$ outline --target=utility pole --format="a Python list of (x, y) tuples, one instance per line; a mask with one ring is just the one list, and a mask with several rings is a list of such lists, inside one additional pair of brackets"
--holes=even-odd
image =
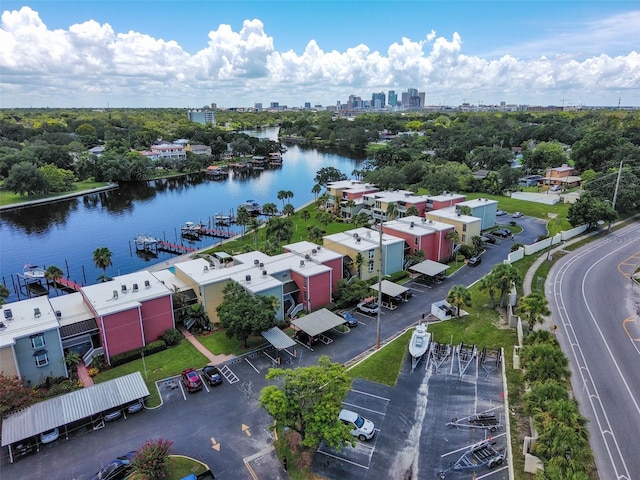
[(612, 204), (612, 207), (615, 211), (615, 209), (619, 187), (621, 176), (623, 164), (623, 160), (621, 160), (618, 173)]

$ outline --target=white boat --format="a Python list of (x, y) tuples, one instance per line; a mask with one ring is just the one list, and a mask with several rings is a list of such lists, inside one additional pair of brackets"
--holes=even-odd
[(45, 276), (45, 270), (35, 265), (31, 265), (30, 263), (26, 263), (23, 268), (23, 277), (31, 279), (43, 279)]
[(200, 233), (201, 233), (203, 226), (201, 223), (192, 222), (188, 221), (190, 222), (185, 222), (185, 224), (181, 226), (181, 231), (183, 234), (187, 234), (196, 235)]
[(160, 240), (156, 238), (146, 234), (142, 233), (137, 236), (134, 240), (134, 241), (137, 245), (141, 245), (145, 246), (155, 244)]
[(429, 347), (431, 334), (427, 330), (427, 326), (423, 324), (419, 324), (414, 330), (409, 344), (409, 351), (414, 359), (418, 359), (425, 354)]

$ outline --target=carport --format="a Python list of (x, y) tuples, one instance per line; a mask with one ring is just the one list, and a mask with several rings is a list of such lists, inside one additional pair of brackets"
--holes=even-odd
[(409, 270), (417, 273), (427, 281), (438, 281), (442, 278), (442, 274), (448, 269), (448, 265), (443, 264), (430, 260), (426, 260), (422, 262), (413, 266), (409, 267)]
[(52, 429), (65, 426), (65, 436), (68, 436), (67, 426), (74, 422), (92, 417), (108, 410), (122, 406), (128, 403), (149, 396), (149, 391), (139, 371), (108, 381), (62, 395), (37, 403), (10, 415), (2, 421), (2, 446), (9, 446), (9, 461), (13, 463), (12, 445), (16, 443)]
[(339, 325), (344, 324), (345, 320), (341, 316), (337, 315), (325, 308), (324, 308), (304, 316), (304, 317), (291, 321), (291, 325), (297, 330), (301, 330), (308, 335), (310, 339), (316, 338), (326, 344), (330, 344), (333, 340), (323, 335), (323, 333)]
[[(384, 295), (382, 305), (390, 309), (394, 309), (398, 307), (392, 302), (396, 301), (396, 302), (408, 299), (410, 289), (387, 280), (383, 280), (380, 285), (381, 287), (381, 293)], [(379, 283), (374, 283), (370, 287), (372, 290), (379, 291)]]
[[(295, 348), (296, 342), (287, 335), (279, 328), (274, 326), (270, 329), (262, 332), (261, 334), (276, 350), (276, 358), (272, 358), (267, 352), (263, 352), (277, 365), (281, 364), (280, 352), (284, 350), (287, 353), (292, 357), (296, 358), (296, 352)], [(293, 347), (293, 351), (291, 352), (286, 349)]]

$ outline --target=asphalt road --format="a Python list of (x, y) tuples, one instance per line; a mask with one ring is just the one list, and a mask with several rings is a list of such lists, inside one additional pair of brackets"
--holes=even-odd
[[(240, 380), (232, 385), (224, 380), (223, 385), (191, 394), (183, 394), (181, 389), (161, 382), (159, 386), (164, 403), (160, 408), (142, 412), (106, 425), (103, 429), (59, 440), (43, 447), (39, 453), (11, 464), (7, 463), (5, 447), (0, 465), (0, 477), (10, 479), (86, 480), (104, 464), (128, 451), (137, 449), (149, 438), (165, 438), (173, 441), (172, 452), (193, 457), (209, 465), (217, 479), (276, 480), (287, 478), (280, 468), (278, 460), (270, 450), (272, 439), (268, 429), (272, 420), (259, 405), (259, 392), (267, 383), (264, 377), (271, 363), (265, 355), (257, 355), (253, 358), (240, 359), (228, 365)], [(546, 232), (545, 222), (525, 217), (516, 220), (524, 229), (514, 240), (506, 239), (487, 247), (482, 263), (474, 268), (464, 267), (442, 283), (431, 288), (417, 284), (411, 285), (415, 296), (392, 311), (384, 309), (381, 318), (381, 336), (383, 340), (419, 321), (423, 313), (428, 313), (432, 302), (443, 300), (452, 286), (459, 284), (470, 285), (490, 271), (493, 265), (505, 259), (514, 241), (527, 244)], [(317, 344), (312, 351), (298, 345), (299, 356), (284, 363), (285, 367), (314, 365), (320, 355), (328, 355), (336, 362), (344, 363), (376, 344), (376, 318), (354, 312), (360, 325), (347, 334), (327, 333), (334, 340), (330, 345)], [(405, 412), (408, 407), (401, 402), (401, 398), (415, 399), (415, 389), (421, 385), (420, 377), (414, 375), (407, 379), (408, 390), (380, 389), (374, 387), (371, 392), (392, 400), (391, 406)], [(377, 445), (383, 457), (394, 459), (394, 448), (401, 446), (390, 439)], [(419, 444), (426, 449), (429, 430), (422, 432)], [(428, 455), (423, 455), (419, 465), (425, 470)], [(383, 439), (393, 427), (393, 421), (384, 428)], [(499, 217), (499, 222), (508, 223), (511, 217)], [(442, 468), (434, 461), (430, 461), (431, 469)], [(459, 415), (459, 410), (445, 415)], [(374, 458), (373, 465), (380, 461)]]
[(640, 286), (632, 284), (628, 275), (640, 264), (640, 225), (633, 224), (588, 245), (559, 260), (552, 269), (546, 283), (546, 290), (561, 346), (570, 359), (574, 394), (580, 404), (582, 413), (589, 419), (590, 438), (599, 475), (603, 479), (640, 479), (640, 456), (638, 452), (638, 434), (640, 430), (640, 324), (638, 314), (640, 310)]

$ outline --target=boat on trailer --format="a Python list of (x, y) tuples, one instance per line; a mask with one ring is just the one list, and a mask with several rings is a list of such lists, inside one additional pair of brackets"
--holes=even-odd
[(427, 331), (427, 326), (424, 324), (419, 324), (414, 328), (409, 345), (409, 351), (413, 359), (414, 368), (418, 362), (427, 351), (430, 345), (431, 333)]

